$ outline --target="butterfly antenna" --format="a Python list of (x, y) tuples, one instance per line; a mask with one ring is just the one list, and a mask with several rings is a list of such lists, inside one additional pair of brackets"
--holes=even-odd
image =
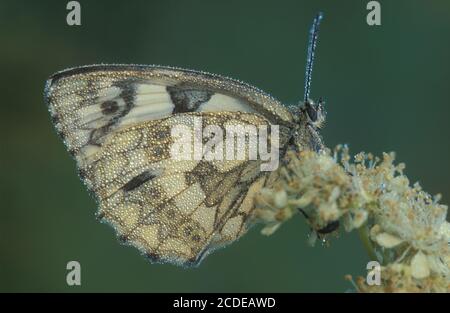
[(305, 84), (304, 103), (308, 102), (310, 91), (311, 83), (312, 71), (314, 60), (315, 50), (318, 38), (319, 26), (321, 21), (323, 17), (323, 13), (319, 12), (315, 17), (312, 25), (309, 32), (309, 38), (307, 54), (305, 78)]

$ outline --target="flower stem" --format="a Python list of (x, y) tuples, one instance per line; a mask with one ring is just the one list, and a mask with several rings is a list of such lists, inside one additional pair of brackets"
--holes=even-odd
[(358, 232), (360, 239), (363, 244), (364, 247), (368, 254), (370, 260), (377, 261), (379, 261), (369, 237), (369, 230), (366, 222), (358, 228)]

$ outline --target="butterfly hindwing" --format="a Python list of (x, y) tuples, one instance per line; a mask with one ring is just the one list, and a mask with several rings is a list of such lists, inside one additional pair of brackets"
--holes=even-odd
[[(99, 215), (115, 227), (120, 238), (130, 244), (137, 247), (154, 261), (175, 263), (186, 265), (195, 265), (208, 253), (218, 247), (232, 242), (244, 234), (249, 225), (249, 218), (253, 209), (248, 191), (255, 182), (262, 177), (258, 160), (209, 161), (201, 160), (172, 160), (169, 149), (173, 143), (170, 131), (170, 127), (181, 124), (193, 128), (192, 118), (202, 118), (204, 125), (212, 124), (223, 127), (228, 123), (243, 125), (267, 125), (268, 121), (261, 116), (254, 114), (235, 112), (209, 113), (205, 112), (174, 115), (161, 120), (149, 121), (119, 131), (104, 142), (93, 163), (84, 170), (84, 176), (88, 184), (97, 196), (100, 206)], [(236, 150), (246, 148), (235, 146)]]
[(211, 161), (190, 159), (184, 160), (174, 159), (170, 149), (175, 142), (171, 132), (174, 126), (183, 125), (193, 131), (195, 118), (200, 118), (204, 126), (215, 125), (224, 128), (228, 125), (271, 125), (276, 124), (280, 126), (280, 148), (285, 145), (289, 137), (289, 128), (293, 117), (278, 101), (250, 86), (233, 80), (210, 74), (169, 68), (136, 66), (95, 66), (75, 69), (54, 75), (46, 84), (46, 97), (55, 126), (76, 159), (80, 175), (99, 202), (99, 217), (113, 225), (122, 240), (138, 248), (154, 261), (190, 265), (197, 265), (204, 256), (216, 248), (232, 242), (244, 234), (251, 223), (251, 215), (253, 207), (253, 195), (265, 181), (265, 174), (260, 171), (260, 160), (249, 160), (248, 155), (240, 160)]

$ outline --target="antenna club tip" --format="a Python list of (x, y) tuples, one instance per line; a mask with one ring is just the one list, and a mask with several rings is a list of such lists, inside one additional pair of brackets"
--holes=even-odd
[(324, 15), (325, 14), (321, 11), (319, 11), (316, 16), (318, 19), (322, 19)]
[(307, 54), (307, 59), (305, 75), (305, 87), (304, 102), (306, 103), (309, 99), (312, 71), (313, 64), (314, 60), (314, 56), (316, 45), (318, 38), (319, 26), (321, 21), (323, 17), (323, 12), (319, 11), (315, 17), (311, 26), (309, 33), (309, 40)]

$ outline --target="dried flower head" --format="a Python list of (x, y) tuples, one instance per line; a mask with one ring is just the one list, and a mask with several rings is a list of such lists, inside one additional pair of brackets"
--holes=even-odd
[(363, 278), (358, 278), (356, 284), (361, 291), (450, 291), (450, 252), (449, 248), (450, 236), (450, 224), (446, 222), (447, 206), (439, 204), (440, 196), (432, 197), (422, 189), (418, 183), (412, 186), (404, 173), (405, 164), (394, 164), (395, 155), (384, 153), (381, 159), (362, 152), (351, 158), (347, 146), (337, 146), (333, 152), (325, 151), (318, 153), (312, 151), (288, 152), (286, 164), (281, 167), (276, 175), (280, 178), (269, 188), (263, 189), (256, 199), (256, 216), (267, 225), (262, 231), (266, 235), (273, 233), (283, 222), (299, 212), (304, 214), (315, 233), (322, 234), (334, 229), (329, 225), (336, 225), (340, 220), (347, 232), (357, 228), (362, 240), (372, 259), (377, 260), (382, 264), (382, 284), (378, 286), (368, 286)]

